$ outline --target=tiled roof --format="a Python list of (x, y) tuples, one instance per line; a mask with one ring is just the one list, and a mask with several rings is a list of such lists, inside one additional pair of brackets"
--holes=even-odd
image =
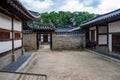
[(75, 31), (80, 29), (80, 27), (71, 27), (69, 28), (56, 28), (55, 32), (70, 32)]
[(28, 27), (29, 27), (34, 30), (55, 30), (55, 26), (50, 24), (33, 24), (27, 23)]
[(117, 10), (104, 14), (99, 16), (87, 21), (87, 22), (84, 23), (79, 26), (81, 27), (88, 26), (92, 24), (95, 24), (96, 22), (100, 22), (104, 23), (106, 20), (106, 22), (110, 22), (116, 20), (118, 20), (119, 19), (120, 21), (120, 9), (117, 9)]

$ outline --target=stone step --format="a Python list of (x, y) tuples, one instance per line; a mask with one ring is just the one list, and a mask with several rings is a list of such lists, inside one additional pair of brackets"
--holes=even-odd
[(20, 56), (16, 61), (4, 67), (2, 70), (9, 71), (16, 71), (28, 58), (32, 55), (30, 54), (27, 54)]

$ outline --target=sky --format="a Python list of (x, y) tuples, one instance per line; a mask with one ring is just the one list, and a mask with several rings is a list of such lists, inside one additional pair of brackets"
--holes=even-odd
[(72, 12), (79, 11), (86, 11), (91, 13), (100, 14), (104, 14), (109, 12), (120, 8), (120, 0), (20, 0), (20, 1), (23, 5), (25, 7), (30, 10), (35, 11), (41, 13), (54, 11), (58, 12), (59, 11), (68, 11)]

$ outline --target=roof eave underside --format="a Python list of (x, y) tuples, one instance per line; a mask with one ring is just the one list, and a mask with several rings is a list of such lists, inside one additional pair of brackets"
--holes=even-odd
[(117, 10), (106, 14), (105, 14), (99, 17), (93, 19), (87, 22), (80, 25), (80, 27), (85, 28), (85, 27), (89, 27), (99, 25), (107, 25), (108, 23), (120, 20), (120, 9)]
[(12, 15), (16, 15), (21, 18), (25, 19), (30, 20), (38, 19), (40, 17), (35, 15), (34, 15), (29, 11), (17, 0), (1, 0), (0, 3), (0, 7), (6, 9), (7, 11), (8, 12), (12, 14)]

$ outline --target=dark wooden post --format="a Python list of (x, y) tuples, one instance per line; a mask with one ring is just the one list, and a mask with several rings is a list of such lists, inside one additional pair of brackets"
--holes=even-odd
[(109, 52), (110, 51), (109, 48), (109, 26), (107, 24), (107, 34), (106, 32), (107, 36), (107, 51)]
[(36, 37), (37, 45), (37, 49), (39, 49), (39, 42), (38, 33), (36, 33)]
[(14, 48), (14, 17), (12, 17), (12, 26), (11, 24), (12, 28), (12, 60), (14, 63), (15, 59)]
[(50, 48), (52, 51), (52, 33), (50, 33)]
[(24, 55), (24, 51), (23, 44), (23, 28), (24, 24), (23, 26), (24, 21), (22, 19), (22, 27), (21, 25), (22, 31), (22, 51), (21, 49), (22, 55)]

